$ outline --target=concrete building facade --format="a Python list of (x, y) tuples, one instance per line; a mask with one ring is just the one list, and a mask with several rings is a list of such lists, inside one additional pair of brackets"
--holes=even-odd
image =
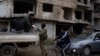
[(100, 31), (100, 0), (95, 0), (94, 3), (94, 30), (96, 31)]
[[(95, 15), (94, 10), (94, 0), (0, 0), (0, 12), (3, 12), (1, 13), (0, 14), (0, 29), (4, 28), (5, 26), (8, 29), (7, 32), (11, 32), (10, 31), (11, 20), (15, 18), (21, 17), (25, 17), (28, 13), (29, 12), (31, 11), (36, 15), (33, 17), (33, 21), (35, 25), (39, 28), (41, 27), (39, 26), (43, 23), (45, 23), (47, 25), (46, 28), (48, 31), (48, 37), (51, 38), (56, 38), (54, 37), (60, 34), (60, 31), (62, 27), (66, 27), (71, 26), (71, 28), (75, 34), (79, 34), (86, 31), (92, 31), (93, 29), (93, 25), (96, 25), (99, 24), (99, 22), (96, 24), (94, 18)], [(98, 19), (96, 16), (95, 18)]]

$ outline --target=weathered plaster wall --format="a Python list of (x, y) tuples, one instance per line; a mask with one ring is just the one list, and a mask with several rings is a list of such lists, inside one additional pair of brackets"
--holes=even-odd
[(76, 8), (76, 0), (38, 0), (38, 2), (45, 3), (54, 4), (55, 5), (67, 7), (72, 8)]
[(1, 0), (0, 3), (0, 18), (5, 18), (10, 17), (11, 13), (11, 0)]

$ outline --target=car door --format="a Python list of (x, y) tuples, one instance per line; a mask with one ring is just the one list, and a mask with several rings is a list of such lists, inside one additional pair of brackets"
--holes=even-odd
[(95, 35), (93, 45), (93, 51), (100, 51), (100, 33), (99, 33)]

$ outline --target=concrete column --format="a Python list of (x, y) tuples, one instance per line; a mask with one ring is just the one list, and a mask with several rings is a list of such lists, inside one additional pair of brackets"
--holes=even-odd
[(75, 16), (75, 9), (72, 9), (72, 21), (76, 19)]
[(53, 15), (54, 19), (58, 20), (62, 18), (60, 18), (61, 14), (61, 7), (59, 6), (55, 6), (57, 5), (53, 6)]
[[(92, 10), (93, 8), (92, 15), (92, 20), (91, 24), (94, 25), (94, 3), (92, 3)], [(94, 26), (93, 27), (94, 29)]]
[(81, 0), (81, 3), (84, 3), (84, 0)]
[(84, 16), (85, 12), (84, 14), (84, 9), (82, 12), (82, 19), (83, 21), (85, 17)]
[(43, 5), (42, 3), (38, 2), (36, 8), (36, 17), (41, 18), (42, 18), (42, 17)]
[(89, 6), (90, 4), (91, 6), (90, 0), (87, 0)]
[(94, 25), (94, 10), (92, 13), (92, 19), (90, 20), (92, 20), (91, 24)]

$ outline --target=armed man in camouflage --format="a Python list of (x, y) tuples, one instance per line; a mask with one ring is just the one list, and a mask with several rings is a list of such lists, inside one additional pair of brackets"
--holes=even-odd
[(45, 41), (47, 38), (47, 30), (45, 29), (46, 25), (44, 24), (42, 24), (41, 27), (43, 29), (39, 30), (41, 29), (37, 29), (39, 32), (39, 36), (40, 40), (39, 38), (40, 43), (41, 53), (42, 56), (47, 56), (47, 54), (45, 48)]

